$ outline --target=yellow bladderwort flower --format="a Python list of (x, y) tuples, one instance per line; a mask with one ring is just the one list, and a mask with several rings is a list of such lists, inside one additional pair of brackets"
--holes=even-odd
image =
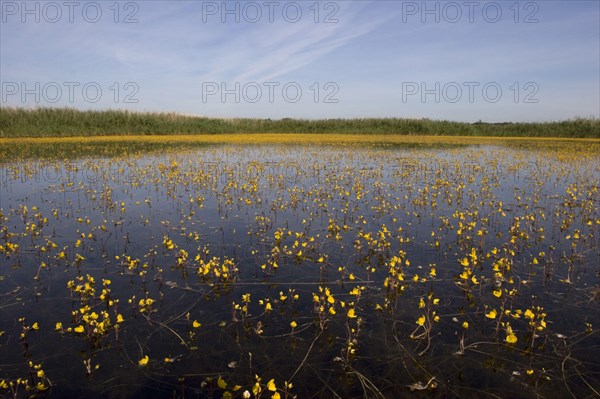
[(218, 387), (221, 389), (226, 389), (227, 385), (227, 384), (219, 375), (217, 382)]
[(275, 392), (277, 389), (275, 384), (274, 379), (271, 379), (267, 384), (267, 389), (272, 392)]
[(425, 321), (426, 319), (424, 315), (423, 315), (415, 322), (420, 326), (424, 326)]
[(517, 338), (513, 333), (507, 335), (506, 340), (507, 343), (512, 344), (516, 343), (518, 339)]
[(507, 343), (512, 344), (516, 343), (517, 341), (518, 340), (511, 327), (510, 324), (507, 323), (506, 328), (507, 335), (505, 339)]
[(462, 324), (462, 326), (464, 329), (468, 329), (469, 327), (469, 323), (466, 321), (465, 320)]
[(491, 319), (495, 319), (497, 315), (497, 311), (494, 309), (492, 309), (488, 314), (487, 312), (486, 317)]
[(358, 316), (356, 316), (354, 308), (350, 308), (347, 313), (347, 316), (350, 318), (355, 318)]
[(192, 324), (192, 327), (195, 328), (199, 328), (201, 326), (201, 322), (200, 324), (197, 320), (194, 320)]
[(297, 325), (296, 321), (292, 321), (290, 324), (290, 325), (292, 328), (293, 329), (297, 327)]
[(147, 366), (147, 365), (149, 361), (149, 357), (150, 356), (146, 355), (138, 361), (139, 366), (143, 367)]
[(498, 289), (499, 290), (493, 290), (492, 292), (495, 297), (500, 298), (502, 294), (502, 290)]
[(259, 382), (256, 382), (253, 387), (252, 389), (252, 393), (256, 396), (258, 396), (262, 390), (260, 386)]
[(531, 319), (529, 320), (533, 320), (535, 316), (533, 312), (529, 309), (527, 309), (524, 314), (525, 317)]

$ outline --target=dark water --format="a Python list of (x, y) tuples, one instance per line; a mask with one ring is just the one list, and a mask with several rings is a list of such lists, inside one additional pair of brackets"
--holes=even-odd
[[(91, 397), (183, 397), (200, 398), (243, 397), (246, 390), (254, 397), (271, 398), (275, 392), (266, 388), (272, 378), (281, 397), (316, 398), (480, 397), (523, 398), (594, 397), (600, 390), (599, 332), (600, 164), (595, 149), (532, 150), (494, 146), (447, 148), (367, 148), (229, 145), (141, 155), (49, 161), (29, 159), (0, 166), (0, 294), (0, 379), (10, 386), (0, 391), (4, 396)], [(252, 395), (256, 382), (261, 391)]]

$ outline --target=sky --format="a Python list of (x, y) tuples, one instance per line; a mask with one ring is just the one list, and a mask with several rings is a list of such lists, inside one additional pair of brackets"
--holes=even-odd
[(0, 99), (2, 107), (71, 107), (84, 110), (119, 109), (149, 112), (167, 112), (225, 118), (242, 117), (279, 119), (284, 117), (312, 119), (381, 117), (414, 118), (476, 122), (533, 122), (589, 117), (600, 118), (600, 1), (383, 1), (274, 1), (0, 1)]

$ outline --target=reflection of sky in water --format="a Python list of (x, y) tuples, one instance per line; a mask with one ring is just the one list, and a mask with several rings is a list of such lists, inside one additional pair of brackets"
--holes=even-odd
[[(35, 246), (45, 245), (43, 238), (13, 237), (22, 250), (19, 256), (1, 257), (2, 329), (9, 332), (2, 342), (9, 373), (19, 368), (20, 349), (14, 338), (20, 327), (14, 320), (21, 315), (44, 324), (42, 333), (30, 343), (37, 356), (44, 356), (47, 369), (68, 393), (78, 384), (97, 390), (102, 378), (119, 380), (129, 392), (135, 384), (148, 385), (148, 377), (168, 386), (170, 375), (186, 372), (200, 360), (202, 373), (222, 373), (228, 360), (236, 360), (245, 349), (271, 360), (256, 361), (268, 372), (290, 372), (305, 353), (300, 350), (281, 360), (278, 354), (288, 351), (289, 340), (269, 340), (270, 349), (265, 349), (260, 339), (240, 340), (217, 326), (220, 321), (231, 322), (231, 303), (248, 291), (254, 299), (278, 297), (278, 292), (293, 289), (302, 296), (292, 315), (284, 312), (265, 319), (266, 336), (278, 336), (289, 331), (290, 316), (306, 323), (312, 315), (311, 295), (319, 284), (331, 283), (334, 292), (347, 300), (348, 286), (340, 286), (338, 267), (343, 267), (360, 281), (371, 281), (366, 302), (379, 303), (385, 294), (381, 285), (388, 272), (383, 268), (368, 274), (364, 265), (377, 266), (377, 256), (388, 257), (403, 249), (411, 263), (406, 275), (426, 277), (433, 262), (438, 266), (435, 283), (406, 289), (407, 305), (399, 307), (397, 317), (412, 326), (418, 314), (413, 302), (431, 288), (442, 298), (440, 330), (452, 330), (451, 316), (484, 311), (484, 301), (473, 308), (454, 283), (465, 250), (460, 247), (456, 230), (439, 230), (445, 217), (456, 227), (455, 211), (478, 211), (477, 229), (486, 228), (485, 238), (473, 240), (487, 250), (506, 245), (513, 217), (535, 212), (536, 222), (520, 222), (531, 238), (516, 254), (513, 273), (530, 282), (516, 302), (521, 309), (530, 305), (533, 292), (538, 298), (535, 303), (548, 309), (555, 333), (570, 334), (583, 329), (584, 321), (598, 319), (597, 304), (585, 302), (585, 293), (596, 283), (597, 238), (581, 245), (582, 254), (571, 286), (558, 282), (568, 275), (560, 256), (571, 253), (571, 242), (559, 228), (564, 214), (553, 215), (564, 207), (567, 186), (598, 187), (598, 161), (561, 160), (547, 153), (490, 146), (439, 149), (339, 149), (319, 147), (226, 146), (148, 156), (142, 159), (83, 159), (55, 163), (34, 162), (0, 167), (1, 201), (7, 232), (24, 233), (25, 227), (19, 207), (28, 206), (28, 223), (38, 211), (50, 220), (41, 233), (66, 251), (71, 264), (76, 252), (86, 257), (81, 266), (53, 266), (42, 273), (38, 283), (31, 280), (45, 256)], [(122, 332), (121, 341), (126, 354), (137, 362), (140, 339), (153, 358), (181, 354), (183, 360), (171, 368), (144, 375), (134, 372), (132, 382), (122, 378), (132, 370), (115, 348), (102, 350), (94, 359), (106, 362), (98, 372), (102, 377), (86, 383), (80, 359), (73, 349), (86, 350), (82, 340), (52, 332), (52, 324), (59, 320), (68, 325), (72, 306), (65, 283), (79, 273), (112, 279), (111, 287), (130, 326)], [(219, 295), (196, 277), (194, 266), (185, 273), (174, 268), (173, 255), (162, 248), (164, 235), (190, 254), (191, 263), (203, 245), (215, 256), (233, 258), (240, 270), (238, 283)], [(156, 318), (164, 322), (189, 311), (205, 325), (201, 353), (184, 351), (168, 330), (148, 323), (129, 308), (128, 297), (144, 298), (146, 290), (153, 299), (162, 296)], [(331, 267), (321, 272), (314, 261), (294, 262), (294, 256), (288, 256), (275, 275), (265, 277), (260, 268), (272, 251), (274, 230), (278, 228), (318, 237), (306, 256), (328, 255)], [(355, 249), (358, 230), (375, 234), (384, 224), (392, 233), (389, 249), (366, 260), (369, 251)], [(374, 313), (366, 313), (366, 335), (378, 343), (371, 349), (361, 348), (367, 369), (378, 370), (367, 358), (380, 352), (386, 330)], [(150, 265), (144, 282), (134, 273), (123, 272), (114, 256), (130, 255)], [(433, 358), (456, 352), (456, 337), (451, 332), (437, 338)], [(351, 228), (337, 241), (327, 237), (330, 218)], [(541, 251), (553, 254), (555, 263), (531, 270), (531, 259)], [(575, 208), (575, 216), (567, 231), (588, 231), (580, 208)], [(471, 376), (482, 384), (502, 385), (504, 381), (493, 374)], [(310, 392), (308, 371), (298, 383), (298, 392)], [(183, 334), (188, 330), (181, 317), (170, 326)], [(322, 348), (323, 361), (329, 362), (337, 350)], [(592, 215), (598, 219), (598, 196), (594, 196)], [(452, 379), (457, 377), (434, 368), (441, 378)], [(537, 241), (539, 227), (543, 227), (546, 239)], [(495, 213), (501, 201), (507, 217)], [(488, 279), (492, 276), (489, 269), (476, 272)], [(285, 237), (282, 244), (291, 246), (295, 237)], [(123, 369), (109, 367), (110, 362), (124, 364)], [(81, 238), (83, 245), (75, 249), (74, 242)], [(177, 284), (177, 289), (167, 288), (166, 282)], [(434, 191), (437, 207), (430, 206)], [(331, 331), (344, 334), (336, 324)], [(435, 239), (440, 239), (440, 249), (434, 248)], [(406, 237), (411, 241), (400, 243), (398, 237)], [(80, 237), (92, 233), (93, 241)], [(268, 217), (264, 224), (256, 218)], [(490, 217), (486, 224), (479, 217)]]

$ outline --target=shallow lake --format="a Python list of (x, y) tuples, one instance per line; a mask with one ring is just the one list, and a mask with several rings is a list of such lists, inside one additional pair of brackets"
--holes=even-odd
[(435, 397), (454, 398), (582, 398), (600, 395), (600, 162), (598, 144), (515, 146), (490, 143), (474, 145), (239, 145), (181, 146), (153, 151), (54, 159), (34, 156), (0, 162), (0, 396), (155, 398), (364, 398)]

